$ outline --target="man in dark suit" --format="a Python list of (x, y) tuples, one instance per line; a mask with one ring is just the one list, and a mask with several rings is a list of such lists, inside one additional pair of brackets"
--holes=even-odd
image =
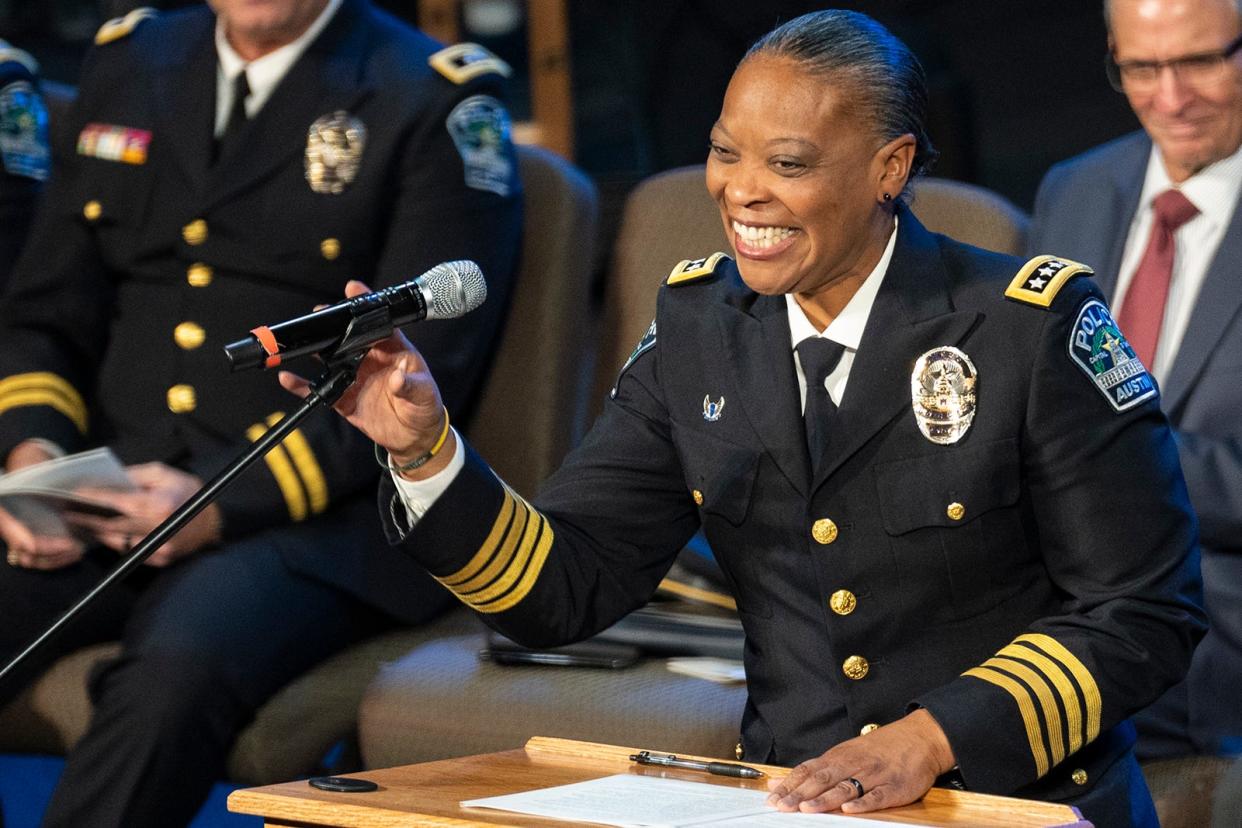
[(1137, 718), (1140, 756), (1148, 759), (1189, 753), (1242, 753), (1242, 708), (1235, 703), (1242, 676), (1242, 434), (1238, 412), (1242, 407), (1242, 211), (1238, 210), (1242, 187), (1242, 20), (1236, 0), (1114, 0), (1107, 4), (1115, 86), (1125, 93), (1144, 129), (1052, 168), (1040, 187), (1031, 237), (1031, 251), (1053, 250), (1092, 265), (1131, 342), (1148, 350), (1165, 409), (1175, 429), (1182, 467), (1200, 524), (1203, 581), (1210, 628), (1184, 681)]
[(47, 113), (38, 85), (37, 65), (31, 56), (0, 39), (0, 290), (2, 290), (24, 242), (39, 191), (48, 174), (50, 159)]
[[(122, 514), (84, 522), (93, 538), (36, 536), (11, 516), (0, 516), (8, 563), (0, 572), (0, 650), (9, 656), (103, 575), (118, 556), (283, 415), (290, 401), (269, 373), (230, 374), (220, 347), (258, 325), (301, 315), (318, 303), (335, 301), (349, 278), (365, 276), (383, 284), (402, 283), (443, 260), (477, 259), (490, 280), (489, 302), (465, 319), (421, 325), (418, 340), (453, 366), (448, 399), (455, 421), (468, 416), (509, 292), (520, 232), (519, 182), (501, 95), (504, 65), (478, 46), (441, 47), (362, 0), (213, 0), (212, 7), (159, 15), (143, 9), (104, 26), (90, 55), (43, 207), (0, 316), (0, 453), (10, 469), (66, 451), (106, 444), (130, 467), (134, 491), (98, 493)], [(348, 643), (397, 622), (416, 623), (443, 609), (445, 600), (403, 555), (373, 553), (383, 542), (373, 518), (376, 463), (369, 442), (327, 413), (308, 420), (73, 629), (60, 649), (120, 635), (123, 653), (92, 680), (95, 711), (89, 732), (71, 755), (48, 815), (49, 825), (168, 825), (186, 822), (222, 769), (233, 738), (263, 702), (290, 679)]]

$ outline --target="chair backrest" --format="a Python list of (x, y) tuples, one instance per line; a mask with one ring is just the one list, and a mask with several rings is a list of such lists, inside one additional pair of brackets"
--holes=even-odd
[(577, 169), (557, 155), (537, 147), (519, 146), (517, 152), (525, 194), (522, 260), (504, 330), (469, 431), (470, 440), (505, 481), (528, 497), (585, 431), (593, 349), (589, 347), (591, 310), (590, 294), (597, 224), (597, 198), (594, 185)]
[(941, 178), (922, 178), (914, 181), (911, 208), (920, 221), (930, 230), (979, 247), (1020, 256), (1024, 255), (1029, 227), (1029, 218), (1025, 212), (997, 193), (975, 185)]
[[(627, 199), (614, 251), (606, 290), (593, 407), (601, 405), (612, 380), (654, 317), (656, 290), (661, 281), (679, 261), (730, 249), (717, 208), (705, 188), (703, 164), (663, 172), (640, 182)], [(998, 194), (977, 186), (943, 179), (925, 178), (915, 183), (912, 210), (929, 229), (981, 247), (1022, 255), (1029, 221), (1025, 213)]]

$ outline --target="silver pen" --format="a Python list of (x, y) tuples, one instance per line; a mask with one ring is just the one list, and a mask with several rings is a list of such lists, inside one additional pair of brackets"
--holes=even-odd
[(715, 775), (752, 779), (761, 778), (766, 774), (754, 768), (732, 763), (686, 759), (670, 754), (662, 754), (644, 750), (630, 756), (631, 761), (646, 765), (655, 765), (702, 771)]

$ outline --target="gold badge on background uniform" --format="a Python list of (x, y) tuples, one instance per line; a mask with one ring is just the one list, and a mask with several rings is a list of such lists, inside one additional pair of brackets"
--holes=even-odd
[(366, 141), (367, 130), (363, 122), (344, 111), (339, 110), (315, 120), (309, 128), (305, 158), (305, 176), (314, 193), (339, 194), (355, 180)]
[(955, 443), (963, 437), (973, 421), (977, 399), (977, 372), (970, 358), (963, 352), (951, 346), (940, 346), (921, 355), (916, 362), (911, 377), (912, 406), (920, 431), (932, 442), (945, 445)]

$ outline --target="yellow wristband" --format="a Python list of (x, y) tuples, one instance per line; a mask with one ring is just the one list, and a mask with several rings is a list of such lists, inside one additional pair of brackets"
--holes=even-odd
[(375, 444), (375, 457), (381, 467), (399, 474), (417, 469), (432, 459), (443, 447), (448, 437), (450, 426), (449, 414), (445, 406), (444, 411), (444, 422), (442, 430), (436, 442), (429, 451), (409, 462), (399, 465), (393, 465), (384, 458), (383, 451), (379, 445)]

